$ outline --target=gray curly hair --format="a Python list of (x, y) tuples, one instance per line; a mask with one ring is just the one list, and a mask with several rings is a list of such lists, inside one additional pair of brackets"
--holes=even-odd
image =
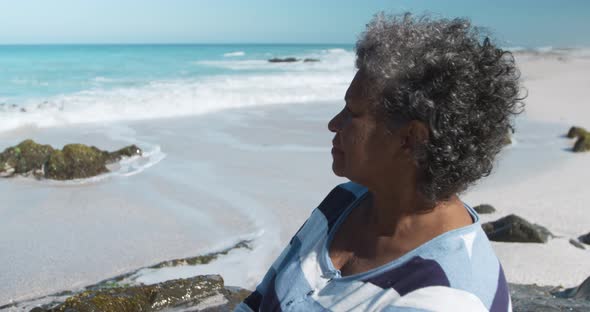
[(522, 111), (523, 106), (519, 83), (519, 73), (511, 53), (494, 46), (488, 37), (481, 38), (481, 30), (475, 27), (466, 19), (433, 19), (427, 15), (415, 17), (410, 14), (386, 16), (382, 13), (375, 16), (356, 44), (356, 67), (365, 71), (370, 81), (369, 92), (374, 103), (374, 111), (379, 120), (384, 122), (393, 130), (403, 121), (418, 120), (428, 126), (430, 134), (428, 141), (414, 152), (419, 173), (418, 189), (426, 199), (434, 202), (447, 199), (454, 194), (462, 192), (479, 179), (490, 174), (494, 159), (504, 145), (504, 141), (509, 131), (514, 131), (511, 118)]

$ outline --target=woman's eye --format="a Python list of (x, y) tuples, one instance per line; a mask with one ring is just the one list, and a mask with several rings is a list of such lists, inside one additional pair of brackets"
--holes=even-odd
[(345, 110), (350, 116), (354, 117), (358, 116), (358, 114), (354, 112), (347, 106), (345, 106)]

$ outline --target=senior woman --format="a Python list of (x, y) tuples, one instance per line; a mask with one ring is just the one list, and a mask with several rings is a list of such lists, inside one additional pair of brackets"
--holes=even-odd
[(478, 32), (466, 19), (440, 20), (406, 14), (402, 16), (375, 16), (356, 45), (358, 70), (345, 95), (345, 106), (328, 124), (329, 130), (335, 134), (332, 142), (333, 170), (336, 175), (348, 178), (351, 182), (337, 186), (319, 205), (272, 266), (258, 287), (236, 310), (247, 311), (511, 311), (511, 306), (507, 283), (501, 267), (474, 211), (457, 196), (480, 178), (489, 174), (495, 157), (502, 147), (513, 117), (521, 108), (517, 70), (511, 54), (496, 47), (487, 39), (481, 40)]

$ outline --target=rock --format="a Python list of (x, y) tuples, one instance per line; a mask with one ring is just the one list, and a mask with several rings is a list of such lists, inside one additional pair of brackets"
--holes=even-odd
[(289, 63), (292, 62), (296, 62), (299, 60), (293, 57), (289, 57), (287, 58), (274, 58), (267, 60), (272, 63), (278, 63), (285, 62)]
[(36, 143), (32, 140), (25, 140), (17, 145), (6, 149), (0, 155), (0, 176), (12, 176), (16, 174), (25, 175), (31, 174), (38, 178), (46, 178), (59, 180), (63, 180), (85, 178), (108, 172), (106, 165), (110, 163), (118, 161), (123, 157), (129, 157), (142, 154), (141, 149), (134, 145), (131, 145), (114, 152), (103, 151), (93, 146), (88, 146), (81, 144), (68, 144), (61, 150), (57, 150), (48, 145), (43, 145)]
[(13, 147), (10, 147), (4, 150), (4, 152), (0, 153), (0, 172), (3, 172), (5, 176), (16, 174), (21, 174), (25, 175), (31, 173), (40, 174), (34, 170), (41, 169), (51, 153), (54, 151), (52, 147), (48, 145), (40, 145), (29, 139), (24, 141)]
[(553, 291), (551, 294), (559, 298), (573, 299), (586, 300), (590, 303), (590, 277), (587, 277), (578, 287), (569, 288), (562, 291)]
[(192, 308), (196, 310), (219, 311), (230, 311), (251, 292), (237, 288), (226, 288), (220, 275), (206, 275), (168, 281), (153, 285), (145, 285), (126, 287), (118, 287), (96, 290), (88, 290), (69, 298), (63, 303), (51, 308), (42, 308), (36, 311), (55, 312), (63, 312), (70, 311), (87, 312), (102, 311), (106, 312), (157, 311), (175, 309), (188, 310)]
[(590, 311), (590, 301), (570, 298), (566, 298), (555, 296), (555, 291), (556, 287), (531, 285), (509, 284), (513, 310), (515, 312), (545, 312), (570, 311), (575, 312)]
[(581, 127), (578, 127), (574, 126), (570, 128), (567, 134), (567, 137), (570, 138), (576, 138), (585, 136), (588, 134), (587, 130)]
[(480, 204), (482, 205), (475, 206), (474, 209), (478, 214), (488, 214), (493, 213), (496, 211), (494, 207), (490, 205), (486, 204)]
[(590, 136), (586, 135), (586, 136), (579, 136), (575, 143), (573, 149), (574, 152), (582, 152), (589, 151), (590, 149)]
[(546, 243), (549, 237), (554, 237), (545, 227), (530, 223), (518, 216), (512, 214), (495, 221), (483, 224), (482, 227), (489, 239), (493, 241), (510, 242), (541, 243)]
[(317, 62), (321, 61), (318, 59), (310, 58), (306, 58), (302, 61), (305, 62)]
[(573, 239), (571, 239), (570, 238), (569, 243), (576, 247), (584, 250), (585, 248), (585, 246), (577, 240)]
[(107, 162), (111, 163), (114, 162), (121, 160), (122, 157), (126, 157), (141, 156), (142, 152), (140, 148), (135, 145), (130, 145), (114, 152), (108, 153), (107, 151)]
[(98, 175), (109, 171), (106, 167), (107, 159), (106, 155), (100, 150), (92, 145), (91, 147), (81, 144), (69, 144), (64, 147), (62, 151), (57, 150), (50, 155), (45, 172), (45, 177), (50, 179), (63, 180), (86, 178)]
[(590, 232), (586, 234), (581, 236), (578, 238), (581, 243), (582, 241), (582, 243), (590, 245)]

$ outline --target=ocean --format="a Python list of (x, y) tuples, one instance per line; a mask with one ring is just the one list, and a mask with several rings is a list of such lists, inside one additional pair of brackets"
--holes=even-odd
[[(354, 70), (353, 45), (188, 45), (30, 45), (0, 46), (0, 131), (26, 126), (43, 126), (122, 120), (135, 120), (201, 114), (222, 109), (249, 106), (331, 100), (342, 98), (343, 92)], [(294, 63), (270, 63), (267, 59), (293, 57), (301, 60)], [(316, 59), (320, 62), (301, 62), (306, 58)]]

